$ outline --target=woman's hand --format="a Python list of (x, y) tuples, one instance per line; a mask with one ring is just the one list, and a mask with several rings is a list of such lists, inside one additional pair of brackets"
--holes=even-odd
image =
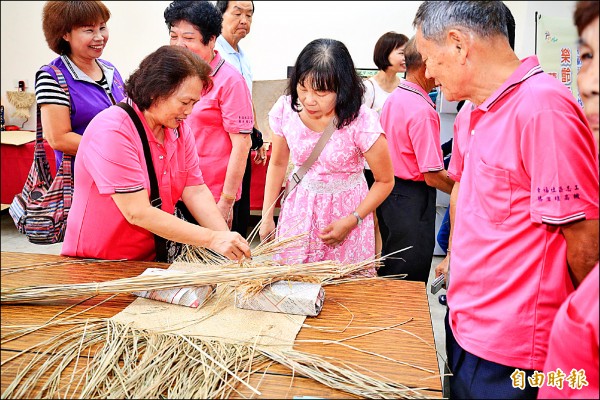
[(254, 162), (259, 165), (261, 164), (266, 165), (267, 157), (266, 158), (267, 152), (268, 143), (264, 143), (260, 148), (256, 150), (256, 153), (254, 157)]
[(326, 244), (330, 246), (335, 247), (342, 243), (353, 228), (357, 226), (357, 219), (352, 215), (350, 215), (333, 222), (323, 229), (317, 236)]
[(222, 195), (217, 204), (217, 207), (224, 219), (227, 224), (230, 230), (232, 226), (233, 212), (233, 208), (235, 200), (226, 199)]
[(239, 233), (227, 231), (213, 231), (212, 236), (213, 236), (209, 243), (208, 248), (218, 253), (223, 255), (229, 259), (241, 261), (245, 258), (250, 258), (251, 256), (249, 244)]
[(264, 241), (268, 242), (274, 240), (275, 235), (274, 234), (275, 228), (275, 224), (274, 219), (270, 218), (272, 219), (264, 219), (261, 223), (261, 225), (259, 231), (259, 235), (262, 243)]

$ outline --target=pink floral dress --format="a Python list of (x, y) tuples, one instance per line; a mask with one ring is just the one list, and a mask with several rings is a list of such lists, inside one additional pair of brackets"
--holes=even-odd
[[(327, 246), (316, 234), (331, 223), (352, 213), (367, 195), (368, 187), (363, 174), (364, 158), (363, 153), (369, 149), (383, 132), (377, 112), (362, 105), (358, 118), (348, 126), (334, 132), (318, 158), (301, 181), (289, 195), (282, 206), (278, 221), (277, 237), (288, 237), (309, 232), (309, 237), (303, 242), (303, 246), (283, 251), (278, 258), (288, 263), (307, 263), (328, 260), (333, 260), (345, 263), (356, 263), (372, 258), (375, 252), (373, 219), (371, 213), (364, 218), (364, 222), (352, 230), (341, 244), (335, 247)], [(299, 114), (292, 110), (290, 103), (290, 96), (281, 96), (269, 113), (270, 126), (274, 133), (285, 138), (290, 150), (290, 158), (295, 167), (294, 172), (307, 160), (321, 134), (308, 129), (301, 120)], [(374, 276), (377, 272), (373, 268), (364, 272), (369, 276)]]

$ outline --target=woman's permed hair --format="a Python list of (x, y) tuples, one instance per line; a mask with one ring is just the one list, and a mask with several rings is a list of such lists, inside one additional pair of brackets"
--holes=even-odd
[(574, 23), (577, 27), (578, 35), (581, 36), (582, 31), (594, 20), (599, 17), (600, 13), (600, 2), (596, 1), (577, 1), (573, 17)]
[(222, 15), (216, 7), (211, 3), (207, 1), (174, 1), (164, 10), (164, 19), (169, 31), (173, 25), (180, 21), (186, 21), (193, 25), (202, 34), (202, 43), (206, 46), (213, 37), (217, 38), (221, 34), (222, 20)]
[(138, 107), (141, 111), (145, 111), (157, 100), (167, 98), (173, 94), (187, 78), (197, 76), (203, 83), (203, 92), (207, 92), (212, 86), (212, 81), (210, 77), (211, 67), (197, 55), (185, 48), (177, 46), (164, 45), (143, 59), (139, 66), (130, 76), (125, 85), (126, 94)]
[(335, 113), (337, 118), (337, 129), (348, 125), (358, 117), (362, 99), (365, 89), (361, 79), (355, 69), (353, 61), (347, 48), (342, 42), (332, 39), (316, 39), (309, 43), (300, 53), (291, 72), (287, 91), (291, 96), (292, 108), (295, 112), (300, 112), (297, 85), (303, 85), (309, 77), (313, 90), (332, 92), (336, 93)]
[(64, 35), (72, 31), (73, 28), (93, 25), (97, 23), (106, 23), (110, 17), (110, 12), (106, 6), (100, 1), (47, 1), (43, 7), (42, 16), (42, 26), (44, 35), (49, 48), (56, 53), (60, 55), (68, 55), (72, 52), (69, 43), (63, 39)]
[(406, 35), (392, 31), (384, 34), (379, 38), (375, 45), (373, 55), (373, 61), (380, 71), (386, 71), (391, 65), (389, 61), (389, 57), (392, 52), (398, 48), (399, 48), (407, 43), (409, 39)]

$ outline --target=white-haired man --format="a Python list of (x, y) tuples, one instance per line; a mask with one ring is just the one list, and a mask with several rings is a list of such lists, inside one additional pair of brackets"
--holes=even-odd
[(414, 22), (417, 46), (426, 64), (428, 76), (436, 80), (448, 101), (469, 100), (472, 106), (468, 128), (455, 136), (449, 174), (456, 182), (451, 195), (451, 207), (455, 208), (451, 244), (448, 297), (449, 317), (446, 335), (449, 366), (453, 375), (450, 379), (450, 398), (535, 398), (539, 386), (535, 380), (527, 380), (537, 371), (543, 371), (551, 325), (559, 306), (573, 289), (594, 266), (598, 259), (598, 160), (595, 142), (581, 109), (569, 91), (559, 81), (544, 73), (535, 56), (519, 60), (508, 43), (506, 14), (499, 1), (426, 1), (419, 7)]

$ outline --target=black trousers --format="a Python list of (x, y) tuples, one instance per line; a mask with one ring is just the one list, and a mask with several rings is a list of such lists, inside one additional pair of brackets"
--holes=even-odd
[(248, 230), (250, 215), (250, 199), (251, 177), (251, 152), (249, 152), (242, 183), (242, 191), (240, 199), (234, 203), (232, 225), (232, 231), (238, 232), (242, 237), (246, 238), (248, 235)]
[(483, 359), (463, 349), (457, 342), (449, 325), (448, 310), (444, 321), (446, 333), (446, 345), (448, 365), (449, 369), (452, 374), (449, 379), (450, 392), (449, 397), (455, 399), (536, 399), (539, 388), (529, 385), (529, 379), (535, 371), (521, 368), (523, 388), (513, 386), (513, 380), (510, 376), (517, 372), (517, 368), (507, 366)]
[(382, 256), (387, 255), (401, 249), (412, 246), (412, 248), (396, 254), (384, 260), (384, 266), (377, 272), (381, 276), (407, 274), (406, 280), (419, 281), (426, 283), (429, 276), (435, 243), (436, 189), (427, 185), (425, 182), (403, 180), (396, 177), (394, 187), (391, 193), (377, 210), (380, 230), (382, 237)]

